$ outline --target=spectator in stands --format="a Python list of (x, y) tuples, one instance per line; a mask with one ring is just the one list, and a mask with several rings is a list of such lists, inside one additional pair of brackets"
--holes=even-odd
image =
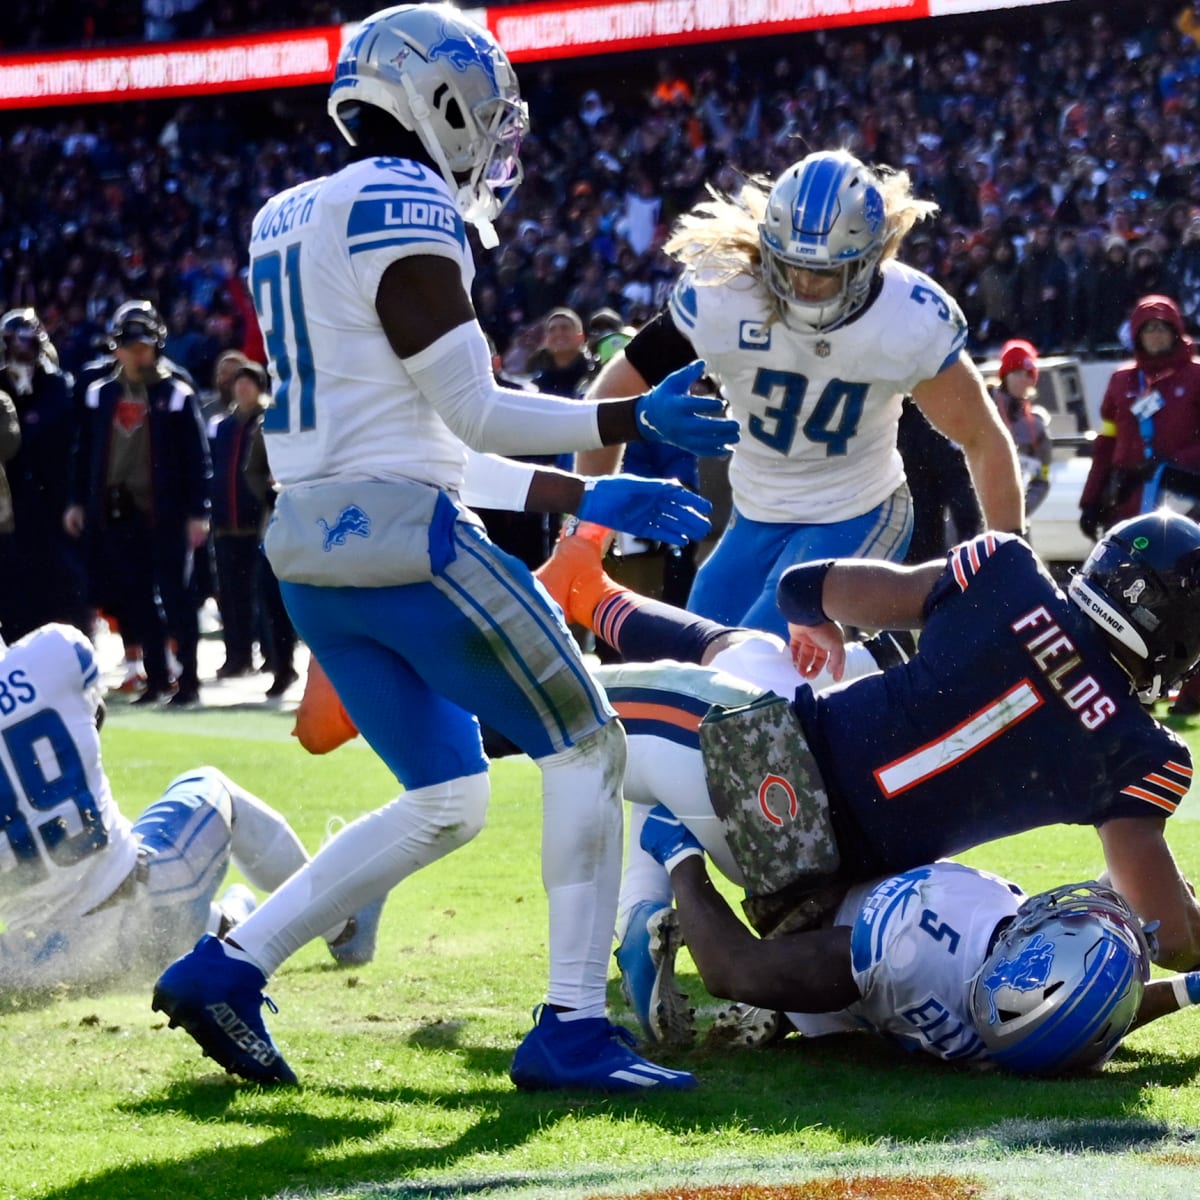
[(116, 616), (124, 636), (142, 647), (147, 683), (136, 704), (153, 704), (169, 695), (172, 687), (167, 658), (167, 635), (174, 636), (180, 672), (171, 706), (188, 707), (200, 702), (197, 654), (199, 632), (193, 568), (194, 553), (208, 541), (211, 463), (199, 406), (193, 389), (172, 374), (160, 356), (167, 332), (159, 314), (147, 301), (127, 308), (109, 332), (118, 370), (87, 387), (63, 526), (72, 538), (89, 532), (95, 572), (94, 583), (100, 608)]
[(978, 289), (981, 312), (980, 335), (986, 342), (993, 344), (1011, 337), (1016, 331), (1019, 322), (1017, 260), (1014, 246), (1009, 238), (999, 238), (992, 248), (990, 262), (980, 271)]
[[(259, 631), (267, 668), (274, 678), (266, 696), (271, 699), (282, 698), (298, 676), (293, 664), (298, 638), (284, 601), (278, 579), (260, 544), (274, 509), (278, 491), (267, 457), (262, 421), (256, 421), (250, 430), (249, 444), (243, 469), (243, 478), (258, 502), (262, 513), (262, 524), (257, 552), (256, 588), (261, 607)], [(263, 385), (262, 375), (255, 375), (251, 383), (261, 391)], [(236, 386), (245, 390), (249, 385), (247, 378), (243, 376)]]
[(1114, 233), (1103, 240), (1103, 261), (1090, 263), (1084, 270), (1081, 282), (1081, 321), (1086, 334), (1087, 349), (1093, 352), (1101, 348), (1113, 349), (1120, 345), (1120, 330), (1135, 300), (1129, 269), (1127, 241)]
[(593, 372), (594, 363), (588, 352), (583, 324), (578, 312), (569, 307), (559, 307), (551, 310), (545, 317), (541, 351), (542, 363), (532, 379), (536, 390), (554, 395), (571, 397), (580, 396)]
[(48, 336), (33, 308), (11, 310), (0, 318), (0, 387), (14, 403), (20, 425), (20, 447), (6, 462), (7, 487), (11, 497), (11, 529), (0, 550), (0, 628), (6, 641), (13, 641), (49, 621), (73, 624), (86, 633), (91, 627), (86, 603), (83, 565), (76, 542), (65, 535), (60, 517), (67, 504), (67, 477), (75, 426), (71, 380), (58, 368)]
[(166, 356), (184, 368), (192, 378), (203, 378), (203, 357), (205, 346), (205, 337), (192, 320), (192, 310), (186, 298), (181, 295), (171, 306), (168, 324), (168, 334), (164, 349)]
[(1200, 364), (1193, 356), (1194, 346), (1185, 331), (1177, 305), (1166, 296), (1152, 295), (1143, 297), (1132, 310), (1130, 324), (1135, 360), (1118, 368), (1111, 377), (1101, 405), (1101, 428), (1094, 444), (1091, 467), (1080, 499), (1080, 528), (1088, 538), (1096, 538), (1103, 529), (1155, 505), (1155, 496), (1144, 494), (1165, 464), (1200, 473)]
[(1049, 431), (1049, 413), (1041, 406), (1035, 404), (1039, 374), (1037, 349), (1027, 341), (1014, 339), (1002, 346), (997, 386), (992, 389), (992, 397), (1015, 442), (1025, 486), (1026, 517), (1033, 513), (1045, 498), (1050, 486), (1050, 466), (1054, 452)]
[(1135, 247), (1131, 256), (1130, 273), (1132, 289), (1135, 295), (1140, 296), (1163, 293), (1164, 288), (1165, 274), (1161, 258), (1153, 246), (1143, 242)]
[(1168, 291), (1177, 301), (1187, 330), (1192, 334), (1200, 332), (1200, 215), (1191, 219), (1183, 231), (1180, 244), (1169, 254), (1166, 265), (1166, 276)]
[(1067, 311), (1069, 287), (1068, 271), (1054, 244), (1052, 225), (1040, 220), (1034, 227), (1018, 266), (1018, 299), (1021, 329), (1035, 344), (1045, 347), (1049, 353), (1062, 350), (1067, 330)]
[(260, 533), (264, 516), (262, 504), (251, 489), (244, 474), (251, 443), (269, 403), (269, 384), (264, 369), (248, 362), (236, 368), (232, 378), (232, 404), (212, 427), (210, 439), (212, 459), (211, 501), (212, 537), (216, 563), (217, 593), (223, 628), (224, 661), (216, 672), (218, 680), (249, 675), (254, 669), (253, 655), (258, 608), (257, 571)]

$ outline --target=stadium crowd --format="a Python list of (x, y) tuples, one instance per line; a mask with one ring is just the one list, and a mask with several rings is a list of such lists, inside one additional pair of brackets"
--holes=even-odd
[[(678, 269), (660, 249), (674, 221), (713, 188), (734, 195), (746, 175), (774, 176), (808, 149), (845, 146), (864, 159), (908, 170), (918, 195), (937, 201), (941, 213), (909, 236), (900, 255), (938, 280), (959, 301), (970, 324), (969, 350), (982, 355), (1019, 336), (1042, 352), (1121, 353), (1121, 328), (1138, 297), (1154, 291), (1174, 298), (1190, 332), (1200, 331), (1200, 56), (1186, 10), (1169, 4), (1098, 6), (1075, 1), (1047, 7), (682, 49), (666, 60), (644, 55), (522, 68), (532, 130), (522, 149), (526, 181), (497, 223), (502, 248), (480, 259), (473, 291), (478, 314), (510, 377), (535, 374), (545, 314), (565, 306), (584, 318), (608, 308), (636, 328), (660, 306)], [(130, 298), (152, 300), (168, 324), (165, 352), (216, 406), (215, 366), (233, 348), (261, 363), (265, 355), (244, 279), (250, 218), (270, 195), (301, 180), (338, 169), (346, 154), (324, 115), (324, 89), (300, 89), (242, 101), (235, 97), (9, 113), (0, 120), (0, 309), (35, 308), (66, 372), (76, 376), (100, 349), (113, 311)], [(356, 19), (373, 4), (290, 6), (282, 23), (273, 5), (118, 3), (29, 6), (10, 49), (180, 36)], [(142, 28), (153, 17), (171, 27)]]
[[(743, 173), (775, 174), (807, 149), (843, 145), (866, 159), (908, 169), (919, 194), (938, 201), (942, 214), (909, 237), (904, 256), (944, 284), (965, 308), (977, 350), (1025, 336), (1044, 352), (1111, 348), (1136, 296), (1159, 290), (1178, 300), (1190, 329), (1200, 328), (1200, 47), (1178, 28), (1172, 6), (1108, 8), (1074, 3), (962, 21), (870, 27), (687, 50), (659, 64), (658, 79), (644, 57), (597, 77), (576, 65), (525, 68), (523, 83), (534, 130), (523, 150), (527, 180), (499, 224), (504, 249), (481, 267), (474, 292), (484, 325), (503, 353), (523, 328), (564, 303), (584, 315), (607, 305), (635, 325), (658, 305), (675, 272), (658, 248), (674, 218), (700, 199), (707, 184), (734, 193)], [(231, 98), (6, 116), (0, 130), (0, 294), (6, 307), (37, 307), (69, 370), (82, 364), (112, 309), (131, 296), (155, 300), (172, 327), (173, 354), (206, 386), (218, 351), (234, 344), (262, 358), (242, 284), (249, 220), (266, 197), (290, 183), (337, 167), (342, 147), (306, 134), (325, 121), (319, 94), (302, 90), (246, 106)], [(321, 20), (328, 6), (308, 5), (288, 18)], [(252, 4), (239, 13), (238, 28), (262, 25)], [(211, 5), (213, 28), (222, 29), (221, 5)], [(112, 20), (122, 5), (95, 6)], [(507, 366), (523, 369), (519, 346)], [(359, 15), (346, 5), (334, 19)]]

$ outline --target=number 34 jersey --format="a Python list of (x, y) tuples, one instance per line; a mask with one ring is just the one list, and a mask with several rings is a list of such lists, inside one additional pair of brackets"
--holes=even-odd
[(859, 516), (883, 502), (903, 482), (905, 470), (895, 444), (903, 397), (918, 383), (932, 378), (957, 360), (966, 338), (966, 323), (957, 304), (928, 275), (893, 260), (883, 266), (879, 290), (865, 310), (836, 330), (820, 333), (796, 332), (774, 317), (774, 307), (764, 287), (746, 274), (727, 278), (705, 271), (683, 273), (668, 304), (674, 324), (708, 366), (742, 431), (728, 471), (737, 511), (753, 521), (783, 523), (831, 523)]
[(118, 811), (102, 766), (96, 712), (101, 698), (98, 669), (90, 642), (76, 629), (63, 625), (44, 625), (0, 653), (0, 919), (10, 934), (19, 930), (64, 926), (106, 899), (134, 868), (138, 846), (127, 819)]
[(986, 958), (992, 934), (1000, 920), (1014, 915), (1025, 896), (1017, 886), (989, 873), (950, 862), (938, 862), (850, 890), (834, 921), (851, 927), (852, 972), (862, 998), (837, 1014), (787, 1014), (800, 1031), (809, 1036), (866, 1028), (909, 1047), (949, 1060), (973, 1062), (983, 1058), (987, 1052), (968, 1015), (970, 984)]
[(254, 218), (250, 246), (250, 288), (270, 361), (275, 401), (263, 419), (272, 473), (285, 486), (317, 479), (413, 479), (445, 490), (460, 491), (466, 448), (416, 388), (384, 334), (375, 304), (382, 275), (393, 262), (412, 255), (450, 258), (459, 266), (467, 292), (475, 271), (462, 219), (441, 176), (420, 164), (395, 157), (357, 161), (334, 175), (305, 183), (272, 197)]

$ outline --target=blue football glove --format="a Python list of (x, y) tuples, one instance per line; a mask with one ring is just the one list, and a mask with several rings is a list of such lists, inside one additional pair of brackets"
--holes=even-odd
[(708, 517), (713, 504), (704, 497), (690, 491), (677, 482), (621, 474), (588, 479), (576, 514), (580, 519), (642, 538), (681, 546), (704, 537), (712, 527)]
[(657, 804), (650, 810), (640, 836), (640, 846), (669, 872), (684, 859), (696, 855), (703, 856), (704, 851), (696, 838), (663, 804)]
[(635, 421), (642, 438), (648, 442), (672, 444), (701, 456), (720, 456), (728, 453), (739, 439), (737, 421), (723, 416), (724, 404), (718, 397), (690, 396), (689, 389), (703, 374), (704, 362), (697, 360), (669, 375), (636, 402)]

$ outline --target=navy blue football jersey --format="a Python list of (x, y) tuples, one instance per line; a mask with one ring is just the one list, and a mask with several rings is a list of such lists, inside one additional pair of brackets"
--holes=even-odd
[(1144, 711), (1098, 628), (1064, 595), (1022, 539), (990, 532), (954, 548), (927, 602), (919, 650), (910, 662), (816, 695), (803, 688), (797, 693), (796, 707), (824, 774), (847, 863), (855, 877), (902, 870), (1031, 828), (1060, 823), (1098, 825), (1117, 817), (1163, 817), (1172, 814), (1190, 785), (1192, 766), (1186, 745)]

